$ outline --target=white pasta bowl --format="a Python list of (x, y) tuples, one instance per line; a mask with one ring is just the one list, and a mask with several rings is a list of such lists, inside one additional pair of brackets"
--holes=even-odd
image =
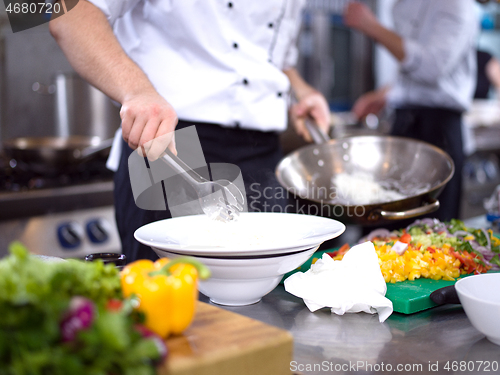
[(471, 276), (458, 280), (455, 286), (458, 296), (467, 316), (474, 327), (486, 336), (488, 340), (500, 346), (500, 273), (494, 273), (492, 274), (484, 274)]
[(312, 248), (327, 240), (337, 237), (345, 231), (345, 225), (336, 220), (318, 216), (300, 214), (257, 212), (243, 212), (235, 222), (225, 223), (212, 220), (206, 215), (192, 215), (157, 221), (143, 226), (134, 233), (135, 238), (140, 242), (150, 247), (178, 254), (216, 257), (221, 256), (238, 256), (280, 254), (289, 253)]
[(275, 288), (285, 274), (297, 268), (307, 261), (317, 248), (325, 241), (337, 237), (345, 231), (345, 225), (333, 219), (317, 216), (298, 214), (256, 212), (251, 213), (246, 212), (241, 214), (236, 222), (227, 223), (215, 222), (204, 215), (184, 216), (150, 223), (138, 229), (133, 235), (140, 242), (149, 246), (161, 257), (175, 258), (181, 256), (190, 256), (198, 259), (211, 270), (211, 278), (199, 282), (199, 291), (209, 297), (213, 303), (233, 306), (253, 304)]
[[(210, 298), (211, 302), (222, 305), (235, 306), (240, 306), (252, 304), (259, 302), (263, 296), (269, 293), (277, 286), (284, 275), (305, 263), (313, 254), (320, 245), (311, 248), (291, 253), (279, 254), (248, 256), (222, 257), (211, 257), (193, 256), (209, 268), (211, 272), (211, 277), (205, 281), (200, 280), (198, 287), (199, 291)], [(157, 255), (161, 257), (176, 258), (185, 254), (170, 253), (153, 247)]]

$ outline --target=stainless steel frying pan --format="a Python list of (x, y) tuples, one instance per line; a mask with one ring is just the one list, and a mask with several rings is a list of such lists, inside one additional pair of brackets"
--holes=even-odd
[[(281, 160), (276, 170), (277, 178), (281, 185), (298, 198), (299, 202), (316, 206), (315, 211), (319, 215), (340, 220), (346, 223), (365, 225), (378, 225), (402, 219), (412, 218), (435, 211), (439, 208), (438, 196), (454, 172), (454, 165), (450, 156), (439, 148), (424, 142), (402, 137), (380, 136), (357, 136), (334, 140), (328, 140), (323, 136), (315, 135), (314, 140), (322, 144), (309, 145), (296, 150)], [(340, 202), (332, 194), (333, 180), (336, 175), (343, 172), (350, 174), (360, 172), (372, 176), (375, 181), (397, 181), (399, 186), (408, 188), (411, 184), (423, 187), (418, 193), (399, 200), (372, 204), (359, 205)]]
[(3, 151), (7, 158), (16, 160), (17, 164), (24, 169), (43, 174), (48, 173), (56, 173), (74, 167), (107, 150), (111, 147), (113, 139), (102, 140), (98, 137), (80, 136), (75, 135), (67, 137), (24, 137), (7, 140), (3, 143)]

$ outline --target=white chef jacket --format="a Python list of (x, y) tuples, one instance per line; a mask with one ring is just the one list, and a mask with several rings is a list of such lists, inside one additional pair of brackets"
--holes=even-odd
[(298, 54), (295, 44), (300, 25), (302, 8), (306, 0), (267, 0), (263, 1), (225, 0), (89, 0), (105, 14), (125, 52), (141, 67), (160, 94), (172, 105), (180, 119), (221, 124), (230, 127), (239, 126), (243, 128), (267, 131), (285, 129), (287, 122), (287, 94), (289, 90), (289, 80), (281, 70), (295, 66)]
[(396, 32), (403, 38), (405, 57), (400, 66), (400, 70), (395, 84), (389, 93), (388, 99), (393, 106), (398, 107), (409, 105), (415, 105), (446, 108), (461, 111), (466, 110), (471, 103), (476, 83), (476, 56), (475, 49), (479, 23), (476, 14), (474, 6), (474, 0), (398, 0), (393, 9), (393, 16)]

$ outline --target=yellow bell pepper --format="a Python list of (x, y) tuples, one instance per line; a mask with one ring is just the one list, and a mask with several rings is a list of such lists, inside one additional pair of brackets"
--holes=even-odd
[(154, 262), (144, 259), (133, 262), (124, 267), (120, 275), (122, 291), (125, 298), (136, 296), (138, 303), (136, 309), (144, 314), (145, 318), (144, 325), (149, 329), (163, 338), (167, 337), (171, 334), (180, 334), (188, 327), (194, 318), (196, 302), (198, 298), (197, 282), (198, 278), (205, 279), (210, 276), (210, 271), (197, 260), (187, 257), (180, 257), (173, 260), (162, 258)]

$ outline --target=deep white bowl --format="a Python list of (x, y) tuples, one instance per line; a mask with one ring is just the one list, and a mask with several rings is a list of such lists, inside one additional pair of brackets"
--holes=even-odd
[[(209, 297), (212, 302), (220, 305), (237, 306), (249, 305), (259, 302), (263, 296), (269, 293), (278, 285), (284, 274), (297, 268), (306, 262), (320, 246), (318, 245), (312, 248), (292, 253), (273, 255), (268, 255), (225, 257), (209, 257), (193, 256), (211, 269), (211, 277), (207, 280), (199, 282), (198, 288), (200, 292)], [(152, 247), (159, 257), (176, 258), (185, 254), (171, 253)]]
[(488, 340), (500, 346), (500, 273), (494, 273), (492, 274), (484, 274), (471, 276), (458, 280), (455, 286), (458, 296), (467, 316), (474, 327), (486, 336)]

